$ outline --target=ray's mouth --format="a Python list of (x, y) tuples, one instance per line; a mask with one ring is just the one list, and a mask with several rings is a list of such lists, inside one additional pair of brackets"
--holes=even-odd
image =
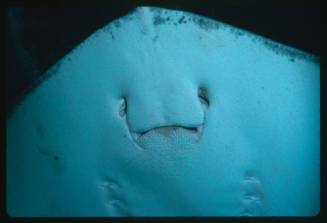
[(153, 128), (147, 131), (139, 133), (133, 132), (130, 131), (131, 134), (133, 139), (137, 142), (138, 141), (145, 137), (148, 137), (153, 134), (159, 134), (163, 136), (164, 137), (168, 137), (173, 135), (181, 131), (182, 132), (189, 134), (199, 135), (199, 137), (202, 133), (203, 127), (203, 125), (201, 125), (197, 127), (188, 127), (173, 125), (175, 126), (165, 126)]
[(164, 126), (153, 128), (147, 131), (139, 133), (133, 132), (130, 131), (131, 137), (134, 143), (139, 147), (143, 149), (147, 149), (152, 148), (152, 149), (159, 148), (164, 149), (171, 148), (175, 148), (179, 147), (179, 148), (196, 144), (200, 142), (203, 130), (203, 124), (196, 127), (188, 127), (175, 125), (173, 126)]

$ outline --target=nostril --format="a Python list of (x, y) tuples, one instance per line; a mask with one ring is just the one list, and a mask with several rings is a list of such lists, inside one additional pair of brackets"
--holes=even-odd
[(119, 110), (119, 114), (122, 118), (123, 117), (126, 115), (127, 111), (127, 101), (125, 97), (123, 97), (121, 103)]
[(201, 103), (203, 104), (208, 108), (210, 104), (210, 103), (207, 92), (204, 88), (200, 87), (198, 91), (198, 96), (200, 100)]

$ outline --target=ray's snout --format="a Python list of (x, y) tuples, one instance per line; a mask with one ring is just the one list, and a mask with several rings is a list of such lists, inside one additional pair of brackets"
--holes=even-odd
[[(150, 118), (146, 119), (145, 118), (141, 119), (142, 114), (138, 113), (140, 116), (136, 116), (134, 112), (128, 104), (133, 104), (135, 108), (139, 105), (132, 102), (134, 101), (128, 100), (125, 96), (122, 100), (119, 112), (120, 116), (125, 117), (126, 124), (128, 127), (131, 138), (139, 147), (141, 143), (150, 140), (159, 141), (180, 141), (179, 138), (189, 138), (189, 142), (195, 141), (199, 142), (201, 138), (205, 121), (206, 112), (209, 107), (209, 99), (207, 93), (204, 88), (199, 88), (198, 93), (195, 97), (189, 97), (189, 100), (192, 99), (194, 100), (189, 104), (193, 105), (193, 110), (189, 110), (187, 106), (171, 106), (173, 103), (161, 107), (162, 109), (158, 111), (157, 119), (153, 118), (155, 111), (150, 112)], [(137, 121), (143, 121), (139, 126)], [(131, 125), (131, 121), (135, 121)]]

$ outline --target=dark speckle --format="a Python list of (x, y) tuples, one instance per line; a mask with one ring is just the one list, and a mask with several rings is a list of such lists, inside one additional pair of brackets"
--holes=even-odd
[(146, 35), (147, 33), (145, 29), (142, 29), (141, 32), (143, 35)]
[(112, 29), (111, 28), (110, 26), (106, 26), (102, 29), (106, 32), (108, 32)]
[(200, 28), (205, 30), (207, 31), (214, 28), (217, 28), (217, 25), (213, 22), (204, 18), (199, 17), (197, 16), (193, 16), (192, 19), (195, 24), (199, 25)]
[(296, 49), (286, 46), (283, 45), (273, 41), (260, 39), (267, 48), (275, 52), (276, 54), (281, 55), (288, 56), (294, 60), (294, 58), (297, 58), (306, 60), (311, 61), (315, 63), (320, 63), (319, 58)]
[(59, 175), (63, 172), (64, 168), (62, 161), (60, 163), (59, 158), (59, 157), (58, 153), (57, 153), (50, 148), (42, 148), (44, 149), (39, 149), (40, 154), (46, 158), (49, 162), (50, 166), (51, 165), (55, 175)]
[(205, 21), (201, 18), (197, 20), (199, 25), (200, 25), (200, 27), (207, 29)]
[(238, 30), (236, 32), (235, 30), (235, 35), (238, 36), (242, 36), (244, 33), (242, 31)]
[(179, 19), (178, 23), (181, 24), (182, 24), (185, 18), (185, 16), (183, 16)]
[(110, 34), (112, 38), (112, 40), (114, 40), (114, 36), (112, 32), (113, 31), (109, 31)]
[(56, 73), (57, 71), (58, 73), (59, 68), (60, 70), (61, 64), (62, 63), (57, 63), (54, 68)]
[(152, 40), (154, 42), (156, 42), (158, 39), (158, 35), (157, 35), (153, 37)]
[(119, 28), (120, 26), (120, 21), (115, 21), (114, 24), (116, 28)]
[(165, 21), (161, 16), (157, 15), (154, 17), (153, 25), (154, 24), (155, 25), (159, 25), (164, 23)]
[(293, 62), (295, 61), (294, 58), (290, 58), (290, 61)]

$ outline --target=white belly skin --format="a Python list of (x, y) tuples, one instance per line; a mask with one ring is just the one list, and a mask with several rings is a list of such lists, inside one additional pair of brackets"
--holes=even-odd
[[(300, 51), (274, 42), (237, 28), (206, 18), (185, 12), (149, 7), (141, 7), (94, 33), (44, 74), (44, 80), (24, 98), (7, 121), (7, 211), (10, 216), (180, 216), (314, 216), (320, 212), (320, 59)], [(200, 88), (206, 92), (208, 107), (204, 106), (197, 94)], [(165, 126), (180, 127), (165, 134), (153, 129)], [(201, 126), (201, 131), (192, 133), (186, 128), (197, 128)]]

